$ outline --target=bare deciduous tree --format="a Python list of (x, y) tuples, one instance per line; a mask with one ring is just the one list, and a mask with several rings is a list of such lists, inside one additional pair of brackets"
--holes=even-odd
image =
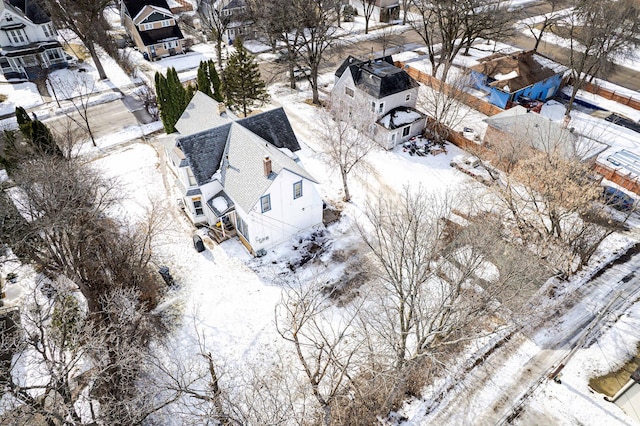
[(343, 200), (347, 202), (351, 200), (351, 195), (348, 184), (348, 175), (356, 168), (363, 165), (363, 159), (377, 146), (374, 142), (362, 133), (363, 127), (356, 124), (360, 122), (364, 125), (359, 117), (354, 117), (352, 111), (343, 111), (340, 107), (332, 108), (332, 117), (326, 117), (323, 121), (323, 135), (322, 142), (323, 150), (328, 157), (332, 165), (339, 169), (344, 193)]
[(584, 85), (589, 78), (597, 77), (608, 70), (611, 65), (611, 61), (626, 57), (632, 57), (635, 53), (635, 49), (640, 43), (640, 11), (636, 3), (632, 0), (618, 0), (593, 1), (581, 0), (573, 13), (569, 15), (568, 27), (566, 36), (570, 41), (570, 64), (573, 90), (565, 115), (569, 117), (577, 93)]
[(223, 70), (222, 55), (222, 45), (225, 33), (229, 27), (231, 20), (229, 16), (225, 15), (223, 9), (227, 2), (218, 0), (199, 0), (197, 6), (197, 12), (201, 20), (201, 24), (210, 39), (214, 41), (215, 45), (218, 67)]
[(465, 105), (462, 101), (464, 96), (468, 96), (465, 91), (467, 88), (471, 87), (472, 83), (470, 75), (466, 73), (461, 73), (454, 78), (449, 78), (448, 84), (438, 79), (432, 79), (432, 85), (421, 88), (417, 102), (418, 107), (421, 111), (425, 111), (429, 114), (430, 118), (427, 123), (426, 127), (434, 138), (436, 143), (444, 144), (449, 136), (449, 132), (453, 129), (461, 125), (470, 112), (470, 108)]
[(564, 15), (558, 8), (567, 3), (562, 0), (547, 0), (547, 4), (551, 6), (551, 11), (541, 16), (542, 20), (539, 19), (540, 15), (531, 16), (519, 22), (523, 24), (535, 40), (535, 44), (532, 50), (537, 51), (546, 31), (552, 28)]
[[(519, 294), (535, 272), (531, 263), (525, 256), (517, 263), (520, 275), (506, 269), (496, 271), (497, 259), (506, 243), (502, 238), (500, 220), (489, 221), (485, 218), (462, 227), (452, 220), (453, 201), (443, 197), (425, 195), (423, 188), (406, 189), (397, 199), (387, 194), (366, 206), (366, 220), (358, 224), (359, 233), (371, 251), (373, 267), (379, 281), (367, 290), (371, 303), (365, 303), (361, 312), (368, 314), (364, 321), (381, 344), (376, 347), (378, 354), (386, 354), (397, 374), (397, 381), (388, 394), (387, 404), (392, 403), (404, 386), (401, 373), (415, 360), (426, 359), (434, 369), (446, 362), (446, 356), (438, 355), (469, 340), (495, 333), (513, 326), (512, 321), (498, 324), (490, 320), (501, 308), (503, 293)], [(508, 266), (512, 261), (503, 262)]]
[(90, 137), (93, 146), (97, 146), (91, 127), (89, 117), (89, 110), (90, 102), (95, 90), (95, 82), (89, 73), (72, 73), (72, 78), (67, 75), (63, 78), (59, 77), (48, 77), (50, 87), (55, 91), (57, 99), (59, 97), (68, 101), (72, 107), (71, 111), (65, 111), (65, 115), (71, 120)]
[(369, 24), (374, 11), (375, 11), (377, 0), (360, 0), (363, 10), (363, 16), (365, 20), (365, 34), (369, 34)]
[(327, 426), (332, 424), (332, 408), (336, 398), (343, 394), (343, 388), (349, 377), (352, 367), (352, 362), (361, 343), (352, 326), (357, 314), (357, 309), (347, 312), (334, 313), (328, 299), (316, 285), (293, 285), (283, 291), (283, 299), (276, 309), (276, 325), (279, 333), (284, 339), (293, 344), (297, 358), (312, 394), (320, 407), (322, 423)]
[(462, 2), (453, 0), (411, 0), (415, 12), (419, 15), (419, 19), (409, 21), (409, 23), (425, 42), (431, 67), (431, 73), (445, 81), (454, 59), (463, 47), (467, 48), (478, 38), (495, 38), (507, 28), (506, 12), (501, 8), (499, 2), (493, 2), (486, 0), (471, 0)]
[(107, 78), (104, 68), (102, 64), (97, 50), (97, 46), (101, 46), (109, 53), (115, 53), (114, 45), (110, 35), (110, 26), (104, 15), (105, 8), (111, 4), (111, 0), (45, 0), (46, 9), (50, 14), (54, 23), (60, 28), (67, 28), (74, 32), (84, 44), (88, 50), (93, 60), (101, 80)]

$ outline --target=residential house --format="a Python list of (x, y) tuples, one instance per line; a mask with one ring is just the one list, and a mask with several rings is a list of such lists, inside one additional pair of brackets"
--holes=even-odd
[(44, 75), (47, 70), (66, 67), (67, 63), (66, 55), (57, 39), (57, 33), (49, 17), (39, 6), (35, 1), (17, 0), (0, 0), (0, 66), (2, 73), (6, 79), (34, 80)]
[(335, 84), (331, 94), (332, 109), (348, 120), (352, 120), (363, 132), (380, 144), (390, 149), (399, 143), (422, 133), (425, 126), (425, 115), (415, 108), (418, 95), (419, 84), (404, 70), (394, 66), (391, 56), (365, 61), (349, 56), (338, 69), (335, 74)]
[(121, 17), (123, 24), (132, 38), (137, 48), (147, 60), (156, 60), (164, 57), (171, 56), (185, 52), (185, 40), (174, 16), (170, 10), (166, 0), (122, 0), (121, 7)]
[(256, 32), (254, 26), (253, 21), (248, 18), (246, 0), (217, 0), (215, 6), (222, 19), (225, 24), (225, 30), (222, 36), (223, 41), (228, 45), (232, 45), (236, 38), (247, 39), (252, 39), (256, 37)]
[[(388, 23), (394, 20), (398, 20), (399, 18), (400, 6), (398, 0), (375, 0), (371, 17), (372, 20), (383, 23)], [(357, 10), (358, 15), (363, 16), (364, 14), (364, 2), (360, 0), (351, 0), (349, 4)]]
[(526, 98), (534, 100), (545, 101), (555, 96), (562, 84), (566, 68), (558, 65), (538, 55), (533, 51), (523, 51), (523, 52), (507, 55), (499, 53), (481, 59), (480, 63), (470, 68), (472, 79), (475, 87), (489, 94), (489, 102), (505, 110), (511, 103), (515, 103), (521, 98)]
[(526, 157), (533, 149), (546, 152), (556, 152), (568, 159), (573, 159), (577, 158), (583, 161), (592, 159), (609, 147), (589, 137), (578, 133), (572, 128), (566, 128), (562, 123), (551, 120), (522, 106), (518, 105), (484, 120), (488, 124), (483, 141), (485, 146), (497, 154), (496, 162), (504, 162), (496, 166), (508, 169), (521, 159)]
[(176, 126), (180, 133), (173, 143), (166, 145), (168, 162), (177, 175), (177, 183), (186, 214), (194, 224), (207, 226), (214, 232), (220, 234), (233, 229), (250, 252), (257, 255), (274, 246), (290, 239), (298, 233), (321, 225), (323, 203), (315, 186), (316, 180), (300, 165), (294, 152), (301, 149), (282, 107), (241, 119), (229, 114), (223, 106), (199, 91), (194, 97)]

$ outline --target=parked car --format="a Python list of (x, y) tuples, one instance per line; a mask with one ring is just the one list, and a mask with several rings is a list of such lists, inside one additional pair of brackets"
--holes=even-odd
[(620, 190), (610, 186), (603, 186), (603, 202), (608, 205), (618, 210), (627, 212), (633, 209), (635, 202), (634, 198), (633, 198), (624, 192)]
[(199, 235), (195, 234), (193, 237), (193, 241), (194, 247), (197, 251), (199, 253), (203, 252), (205, 249), (204, 243), (202, 239)]

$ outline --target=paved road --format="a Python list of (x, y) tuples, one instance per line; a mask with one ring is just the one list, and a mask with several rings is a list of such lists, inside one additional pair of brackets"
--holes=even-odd
[[(139, 125), (137, 119), (127, 108), (122, 100), (115, 100), (110, 102), (93, 106), (89, 108), (89, 121), (91, 129), (96, 139), (114, 133), (118, 132), (129, 126)], [(52, 126), (57, 132), (63, 132), (68, 121), (67, 117), (63, 115), (45, 121), (47, 125)], [(72, 117), (82, 122), (82, 118), (75, 112)]]

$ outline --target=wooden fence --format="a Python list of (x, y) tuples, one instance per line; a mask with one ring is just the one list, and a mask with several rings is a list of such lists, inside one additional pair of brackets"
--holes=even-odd
[(621, 95), (613, 91), (591, 83), (587, 83), (584, 88), (584, 90), (602, 97), (630, 107), (640, 111), (640, 100), (627, 95)]
[(402, 62), (396, 61), (395, 66), (403, 69), (414, 79), (430, 87), (440, 91), (445, 90), (450, 93), (461, 102), (470, 107), (488, 116), (492, 116), (504, 111), (504, 110), (498, 107), (450, 85), (426, 73), (409, 66)]
[(628, 174), (622, 174), (617, 170), (612, 169), (602, 164), (596, 162), (593, 167), (595, 171), (601, 175), (608, 180), (613, 182), (628, 190), (640, 195), (640, 185), (636, 177), (631, 178)]

